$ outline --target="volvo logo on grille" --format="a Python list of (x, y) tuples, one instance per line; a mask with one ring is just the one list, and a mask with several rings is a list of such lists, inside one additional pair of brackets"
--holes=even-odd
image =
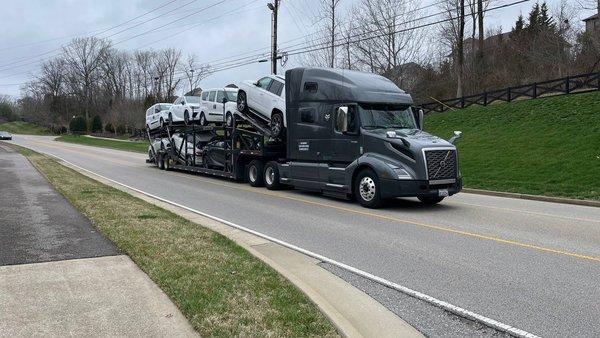
[(440, 168), (444, 168), (446, 165), (446, 163), (443, 159), (439, 164)]

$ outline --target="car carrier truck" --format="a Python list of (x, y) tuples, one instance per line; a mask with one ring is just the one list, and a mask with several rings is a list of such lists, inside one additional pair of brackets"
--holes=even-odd
[[(379, 75), (347, 70), (319, 68), (294, 68), (285, 73), (286, 130), (278, 139), (272, 136), (268, 120), (248, 107), (245, 95), (238, 95), (235, 123), (231, 126), (170, 125), (147, 134), (150, 141), (149, 160), (163, 169), (205, 174), (249, 182), (253, 186), (265, 186), (269, 189), (288, 187), (319, 192), (336, 197), (355, 198), (365, 207), (378, 208), (384, 200), (397, 197), (416, 197), (424, 203), (436, 204), (446, 197), (457, 193), (462, 189), (457, 150), (453, 144), (461, 132), (454, 132), (454, 136), (447, 141), (423, 131), (423, 112), (413, 108), (412, 98), (389, 80)], [(172, 142), (175, 134), (182, 142)]]

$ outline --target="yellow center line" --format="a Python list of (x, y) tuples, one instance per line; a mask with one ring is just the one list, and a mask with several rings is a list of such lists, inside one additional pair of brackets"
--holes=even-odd
[(461, 235), (468, 237), (491, 241), (535, 250), (543, 252), (552, 253), (591, 261), (600, 262), (600, 257), (591, 256), (567, 251), (549, 248), (527, 243), (486, 235), (435, 225), (383, 215), (367, 211), (353, 209), (341, 206), (318, 202), (265, 190), (250, 188), (217, 182), (216, 179), (203, 179), (197, 176), (175, 172), (169, 172), (172, 174), (181, 177), (228, 188), (250, 192), (299, 202), (347, 212), (360, 215), (391, 221), (400, 223), (416, 225), (425, 228)]
[(454, 204), (470, 206), (482, 208), (487, 208), (506, 211), (523, 213), (528, 214), (542, 216), (547, 217), (564, 219), (571, 220), (596, 223), (600, 223), (600, 219), (590, 219), (574, 217), (558, 215), (546, 213), (538, 212), (508, 208), (492, 206), (482, 205), (463, 202), (452, 201), (447, 204)]

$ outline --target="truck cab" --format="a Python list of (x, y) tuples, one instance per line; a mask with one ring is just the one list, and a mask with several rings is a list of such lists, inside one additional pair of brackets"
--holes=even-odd
[(396, 197), (418, 197), (423, 203), (434, 204), (460, 191), (462, 187), (457, 152), (452, 140), (447, 141), (423, 131), (423, 113), (413, 107), (412, 98), (389, 80), (379, 75), (347, 70), (312, 68), (296, 68), (286, 72), (286, 138), (287, 155), (285, 161), (280, 162), (277, 174), (281, 182), (302, 189), (317, 191), (332, 195), (355, 196), (362, 205), (368, 207), (379, 207), (384, 199)]

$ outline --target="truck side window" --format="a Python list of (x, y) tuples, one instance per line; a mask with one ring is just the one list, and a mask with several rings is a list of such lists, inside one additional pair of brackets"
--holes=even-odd
[(335, 131), (341, 133), (356, 133), (358, 129), (357, 112), (357, 106), (347, 106), (347, 113), (340, 112), (340, 107), (336, 107), (334, 115), (335, 117)]
[(221, 103), (223, 102), (224, 92), (225, 91), (220, 90), (217, 92), (216, 101), (217, 103)]
[(315, 113), (314, 109), (310, 108), (303, 108), (305, 109), (300, 109), (300, 121), (304, 123), (314, 123), (315, 121)]

